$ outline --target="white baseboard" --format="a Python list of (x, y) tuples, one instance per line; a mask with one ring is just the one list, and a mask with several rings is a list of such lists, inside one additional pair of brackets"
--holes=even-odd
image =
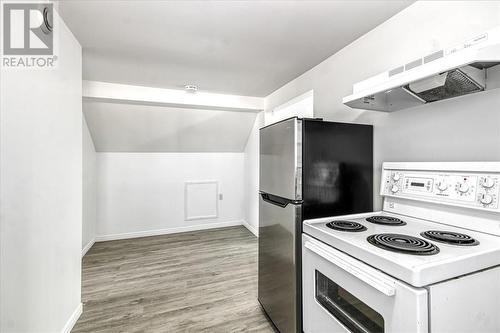
[(254, 226), (250, 225), (247, 221), (243, 221), (243, 226), (244, 226), (253, 234), (257, 237), (258, 237), (258, 229)]
[(72, 314), (63, 328), (61, 332), (62, 333), (70, 333), (77, 321), (81, 315), (83, 311), (83, 305), (84, 304), (80, 303), (79, 304), (75, 310)]
[(84, 256), (90, 249), (94, 244), (96, 240), (95, 237), (94, 239), (90, 240), (85, 246), (82, 250), (82, 259)]
[(194, 231), (203, 230), (226, 227), (241, 225), (245, 222), (241, 220), (239, 220), (225, 222), (204, 224), (190, 226), (151, 230), (134, 232), (114, 234), (96, 236), (95, 241), (96, 242), (125, 239), (134, 238), (162, 235)]

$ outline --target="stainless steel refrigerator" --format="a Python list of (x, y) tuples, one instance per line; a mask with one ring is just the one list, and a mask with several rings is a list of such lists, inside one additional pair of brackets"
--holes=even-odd
[(373, 146), (372, 142), (373, 132), (372, 126), (353, 124), (329, 122), (313, 119), (290, 118), (260, 129), (259, 236), (258, 299), (269, 318), (281, 333), (302, 332), (301, 285), (301, 243), (302, 221), (313, 218), (372, 211), (373, 191)]

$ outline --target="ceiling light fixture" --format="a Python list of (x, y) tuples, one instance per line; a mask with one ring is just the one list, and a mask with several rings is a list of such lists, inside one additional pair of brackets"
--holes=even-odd
[(191, 93), (196, 93), (198, 89), (198, 86), (191, 84), (186, 84), (184, 87), (186, 91), (186, 92)]

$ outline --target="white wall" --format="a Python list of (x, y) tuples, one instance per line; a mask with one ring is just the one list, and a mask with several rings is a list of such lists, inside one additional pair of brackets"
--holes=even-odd
[(312, 89), (310, 91), (295, 97), (288, 101), (283, 104), (279, 105), (264, 113), (264, 123), (266, 126), (280, 121), (295, 116), (303, 118), (314, 118), (314, 93)]
[(86, 119), (95, 144), (96, 151), (101, 152), (208, 152), (242, 152), (245, 146), (246, 140), (256, 116), (254, 112), (184, 108), (149, 105), (110, 103), (106, 102), (84, 101), (83, 106)]
[(258, 193), (259, 189), (259, 155), (260, 151), (259, 146), (259, 129), (264, 126), (264, 112), (260, 112), (257, 116), (248, 138), (244, 153), (245, 204), (245, 217), (246, 227), (258, 237), (259, 217), (259, 197)]
[(83, 129), (83, 186), (83, 205), (82, 228), (82, 255), (84, 255), (90, 248), (94, 242), (96, 235), (97, 207), (97, 181), (96, 158), (97, 158), (93, 141), (86, 122), (85, 117), (83, 117), (82, 127)]
[[(489, 161), (500, 160), (500, 90), (466, 96), (389, 114), (377, 112), (350, 109), (341, 103), (341, 98), (352, 93), (352, 84), (364, 79), (442, 48), (450, 46), (500, 24), (500, 2), (478, 1), (453, 2), (449, 1), (419, 1), (409, 7), (352, 43), (320, 64), (266, 97), (266, 111), (302, 93), (314, 89), (314, 115), (328, 120), (374, 124), (374, 191), (378, 194), (380, 168), (382, 161), (458, 161), (481, 160)], [(376, 208), (380, 207), (380, 199), (376, 194), (375, 199)]]
[(59, 45), (57, 68), (50, 70), (1, 70), (0, 181), (1, 185), (0, 194), (0, 253), (0, 332), (47, 333), (61, 332), (71, 329), (72, 320), (77, 318), (81, 310), (81, 258), (82, 202), (82, 124), (81, 101), (81, 47), (55, 12), (56, 39)]
[[(208, 227), (218, 227), (242, 224), (244, 219), (244, 153), (97, 153), (97, 172), (98, 176), (97, 191), (98, 218), (97, 227), (98, 240), (113, 239), (185, 231)], [(214, 219), (184, 221), (184, 181), (202, 181), (204, 180), (218, 180), (223, 199), (219, 201), (219, 217)]]

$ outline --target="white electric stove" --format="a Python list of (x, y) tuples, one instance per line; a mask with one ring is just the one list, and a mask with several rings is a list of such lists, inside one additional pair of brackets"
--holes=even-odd
[(305, 221), (303, 228), (303, 325), (305, 333), (343, 332), (500, 332), (500, 162), (468, 163), (384, 163), (381, 180), (381, 194), (384, 198), (383, 211)]

